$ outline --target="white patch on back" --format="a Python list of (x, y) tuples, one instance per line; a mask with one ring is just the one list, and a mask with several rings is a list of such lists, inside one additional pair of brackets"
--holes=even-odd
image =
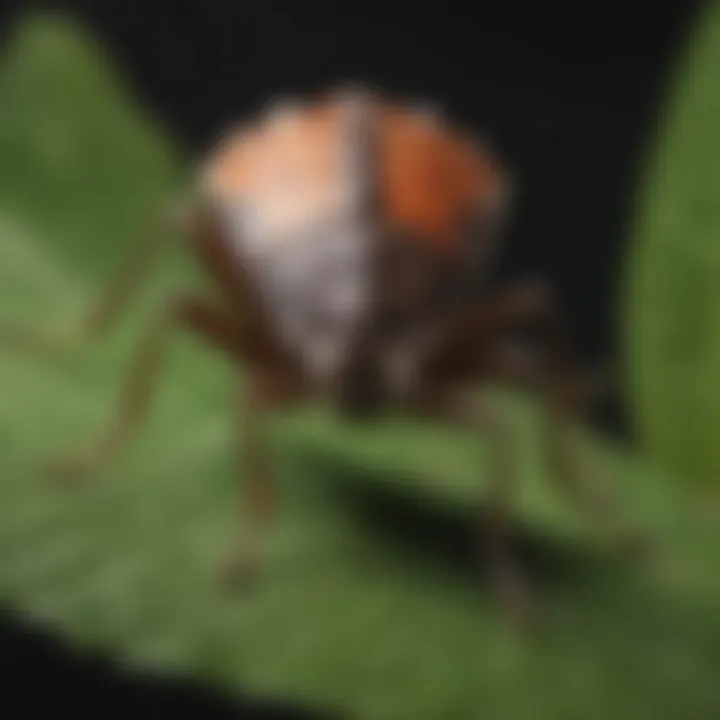
[[(352, 341), (357, 324), (361, 321), (370, 298), (368, 255), (371, 245), (363, 217), (354, 211), (359, 199), (357, 192), (363, 180), (357, 149), (358, 111), (363, 105), (348, 103), (348, 123), (340, 123), (338, 136), (327, 138), (337, 146), (339, 182), (328, 187), (306, 188), (302, 176), (293, 176), (294, 164), (263, 167), (251, 197), (239, 199), (226, 207), (225, 213), (236, 248), (259, 276), (259, 286), (283, 341), (304, 360), (310, 373), (322, 375), (337, 369)], [(280, 115), (274, 130), (279, 133), (289, 129), (292, 115)]]

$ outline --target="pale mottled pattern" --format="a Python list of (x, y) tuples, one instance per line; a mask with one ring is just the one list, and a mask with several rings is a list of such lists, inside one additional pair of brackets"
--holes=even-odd
[(356, 178), (357, 164), (353, 146), (353, 113), (347, 113), (347, 122), (331, 125), (325, 139), (327, 154), (317, 156), (316, 147), (298, 143), (298, 134), (305, 130), (294, 104), (271, 110), (267, 138), (288, 151), (282, 154), (274, 153), (253, 168), (253, 183), (226, 203), (226, 212), (232, 237), (240, 254), (249, 261), (261, 278), (260, 286), (282, 339), (304, 362), (312, 375), (326, 375), (341, 363), (357, 325), (362, 319), (370, 291), (369, 245), (366, 231), (359, 222), (354, 202), (358, 198)]

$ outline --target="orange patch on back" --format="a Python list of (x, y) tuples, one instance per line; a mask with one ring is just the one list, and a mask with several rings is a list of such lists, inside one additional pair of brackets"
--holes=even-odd
[[(504, 179), (492, 156), (441, 120), (429, 119), (403, 106), (376, 101), (379, 158), (375, 162), (385, 218), (412, 237), (444, 253), (458, 250), (466, 232), (472, 212), (484, 201), (493, 202), (503, 190)], [(231, 136), (219, 146), (203, 170), (210, 192), (223, 199), (250, 198), (278, 217), (278, 223), (300, 223), (330, 212), (341, 199), (340, 193), (346, 178), (340, 148), (343, 116), (341, 101), (334, 94), (318, 102), (303, 105), (285, 115), (269, 116)]]

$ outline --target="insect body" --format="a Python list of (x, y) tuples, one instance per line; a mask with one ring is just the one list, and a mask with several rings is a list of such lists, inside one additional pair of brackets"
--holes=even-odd
[[(500, 212), (506, 178), (472, 143), (444, 132), (440, 122), (358, 93), (338, 96), (305, 107), (283, 106), (268, 114), (258, 126), (230, 136), (202, 168), (203, 188), (229, 243), (252, 274), (277, 342), (298, 362), (305, 381), (319, 392), (332, 393), (341, 409), (357, 401), (382, 408), (406, 398), (434, 341), (439, 343), (448, 315), (466, 300), (460, 291), (473, 285), (471, 254), (478, 249), (477, 228)], [(486, 234), (480, 241), (488, 244), (494, 239)]]
[[(527, 597), (510, 547), (509, 512), (514, 486), (509, 468), (515, 452), (506, 420), (476, 391), (493, 378), (532, 382), (546, 403), (549, 457), (556, 461), (554, 476), (568, 487), (581, 489), (575, 451), (566, 428), (583, 401), (582, 384), (567, 349), (567, 337), (552, 298), (535, 283), (493, 289), (486, 283), (508, 205), (509, 179), (494, 154), (442, 118), (361, 90), (345, 90), (302, 102), (274, 106), (247, 125), (227, 134), (199, 168), (195, 196), (180, 207), (182, 218), (174, 218), (215, 289), (215, 294), (171, 297), (139, 348), (117, 418), (86, 454), (59, 463), (65, 477), (77, 477), (108, 461), (130, 437), (151, 397), (167, 330), (174, 325), (183, 327), (245, 366), (245, 384), (235, 403), (243, 413), (245, 530), (228, 565), (234, 578), (256, 567), (260, 540), (276, 503), (264, 445), (263, 420), (269, 410), (309, 399), (323, 400), (347, 419), (372, 418), (392, 410), (470, 424), (489, 433), (495, 461), (488, 480), (491, 521), (486, 524), (484, 544), (504, 598), (514, 610), (525, 610)], [(167, 236), (166, 227), (142, 246), (137, 262), (115, 283), (73, 336), (77, 341), (108, 329), (150, 262), (150, 252)], [(548, 340), (530, 363), (519, 363), (510, 335), (513, 328), (530, 320), (540, 324)], [(602, 496), (591, 495), (596, 510), (608, 509)]]

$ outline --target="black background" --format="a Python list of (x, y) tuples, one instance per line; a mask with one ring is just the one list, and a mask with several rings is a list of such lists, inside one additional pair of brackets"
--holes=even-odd
[[(100, 35), (144, 103), (160, 116), (177, 140), (193, 154), (204, 151), (227, 122), (250, 111), (271, 93), (324, 86), (337, 79), (364, 80), (411, 96), (439, 101), (450, 114), (495, 141), (519, 180), (518, 205), (502, 273), (545, 272), (555, 281), (569, 309), (580, 348), (589, 360), (612, 360), (617, 354), (620, 310), (616, 305), (635, 198), (662, 113), (660, 104), (672, 87), (672, 71), (684, 47), (699, 3), (638, 0), (622, 3), (568, 3), (561, 9), (542, 2), (393, 3), (357, 4), (266, 0), (259, 2), (196, 0), (67, 0), (44, 5), (71, 9)], [(3, 685), (12, 689), (7, 673), (37, 673), (43, 658), (29, 655), (8, 664), (10, 645), (3, 643)], [(609, 419), (616, 429), (629, 432), (617, 404)], [(6, 20), (19, 4), (2, 6)], [(75, 711), (58, 699), (54, 710)], [(37, 676), (35, 695), (46, 681)]]

